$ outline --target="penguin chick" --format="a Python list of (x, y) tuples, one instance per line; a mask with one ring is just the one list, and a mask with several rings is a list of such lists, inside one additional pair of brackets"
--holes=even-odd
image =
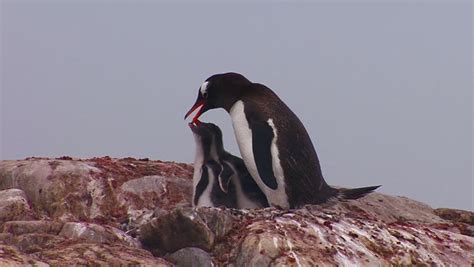
[(215, 138), (212, 133), (206, 125), (202, 123), (190, 123), (189, 126), (194, 136), (196, 146), (196, 150), (194, 166), (193, 183), (193, 198), (192, 203), (194, 207), (216, 207), (223, 206), (231, 208), (237, 208), (235, 189), (231, 188), (226, 192), (222, 191), (218, 178), (222, 170), (221, 165), (213, 158), (216, 158), (216, 151), (213, 139)]
[(261, 208), (269, 206), (265, 195), (253, 179), (246, 167), (244, 161), (240, 158), (233, 155), (224, 149), (222, 132), (217, 125), (210, 123), (201, 123), (201, 127), (205, 127), (212, 133), (213, 139), (211, 152), (215, 153), (213, 159), (221, 164), (221, 171), (219, 175), (219, 184), (223, 192), (228, 192), (232, 190), (235, 190), (237, 202), (237, 207), (241, 209), (246, 208), (248, 209), (253, 208)]

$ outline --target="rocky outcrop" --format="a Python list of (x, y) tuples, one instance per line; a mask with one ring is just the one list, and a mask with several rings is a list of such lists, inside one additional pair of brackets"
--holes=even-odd
[(150, 266), (171, 265), (167, 261), (153, 256), (150, 252), (142, 248), (138, 240), (133, 237), (138, 226), (150, 219), (157, 210), (171, 210), (180, 205), (189, 205), (192, 192), (191, 185), (192, 166), (185, 164), (157, 161), (145, 159), (137, 160), (130, 158), (118, 160), (106, 157), (87, 160), (75, 160), (66, 157), (58, 159), (34, 158), (18, 161), (0, 161), (0, 245), (0, 264), (16, 264), (20, 266), (37, 262), (51, 265), (78, 264), (135, 265), (140, 264)]
[(82, 160), (64, 157), (59, 159), (31, 158), (22, 161), (0, 161), (0, 264), (9, 266), (90, 265), (195, 266), (222, 265), (253, 266), (270, 266), (397, 265), (439, 265), (468, 266), (474, 263), (473, 212), (448, 209), (433, 209), (427, 205), (404, 197), (396, 197), (375, 193), (357, 201), (328, 203), (320, 206), (309, 205), (300, 209), (285, 211), (270, 208), (258, 210), (240, 210), (220, 208), (202, 208), (194, 209), (190, 207), (192, 166), (187, 164), (139, 159), (112, 159), (107, 157)]

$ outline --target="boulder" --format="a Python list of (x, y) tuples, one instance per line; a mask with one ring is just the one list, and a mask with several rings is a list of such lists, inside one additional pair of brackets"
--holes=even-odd
[(188, 247), (179, 250), (167, 256), (165, 259), (179, 267), (193, 267), (208, 266), (212, 266), (212, 258), (209, 253), (201, 249), (193, 247)]
[(151, 253), (145, 250), (118, 244), (105, 244), (81, 242), (79, 243), (65, 243), (58, 247), (45, 249), (40, 252), (36, 253), (36, 257), (53, 266), (61, 266), (65, 265), (72, 266), (158, 266), (174, 266), (163, 259), (154, 257)]
[(33, 217), (33, 214), (27, 200), (26, 195), (22, 190), (13, 188), (14, 189), (0, 190), (0, 225), (6, 221), (24, 219), (29, 219)]
[(434, 214), (435, 214), (444, 219), (454, 222), (465, 223), (465, 224), (474, 225), (474, 212), (461, 210), (444, 208), (439, 208), (434, 210)]
[(59, 236), (69, 239), (78, 239), (85, 242), (90, 243), (121, 243), (128, 246), (133, 247), (140, 248), (140, 243), (120, 230), (110, 226), (106, 225), (100, 225), (91, 223), (81, 222), (69, 222), (64, 224), (61, 231), (60, 230)]
[(199, 214), (197, 211), (190, 208), (179, 208), (170, 212), (160, 216), (143, 225), (140, 229), (140, 240), (144, 246), (153, 251), (155, 255), (163, 255), (164, 253), (173, 252), (186, 247), (196, 247), (206, 251), (210, 251), (214, 245), (216, 238), (216, 234)]
[[(190, 181), (192, 174), (192, 167), (187, 164), (144, 160), (137, 160), (130, 158), (118, 160), (107, 157), (84, 160), (74, 160), (68, 157), (63, 157), (58, 159), (34, 158), (17, 161), (0, 161), (0, 190), (11, 189), (24, 191), (24, 195), (19, 194), (16, 198), (24, 197), (31, 203), (34, 214), (40, 218), (64, 221), (107, 221), (119, 225), (124, 221), (134, 221), (144, 213), (153, 214), (154, 208), (171, 209), (176, 205), (187, 201), (190, 195)], [(150, 189), (150, 185), (161, 179), (160, 183)], [(15, 200), (16, 205), (20, 204), (19, 200)], [(158, 176), (154, 178), (147, 178), (147, 176)]]
[(3, 227), (3, 233), (10, 233), (14, 235), (19, 235), (33, 233), (43, 233), (56, 235), (60, 232), (63, 227), (63, 223), (57, 222), (34, 220), (36, 221), (10, 221), (5, 223)]

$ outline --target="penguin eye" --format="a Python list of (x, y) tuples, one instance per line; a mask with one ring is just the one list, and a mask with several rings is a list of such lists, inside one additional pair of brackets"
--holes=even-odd
[(205, 98), (209, 97), (208, 96), (208, 92), (206, 91), (202, 93), (202, 96)]

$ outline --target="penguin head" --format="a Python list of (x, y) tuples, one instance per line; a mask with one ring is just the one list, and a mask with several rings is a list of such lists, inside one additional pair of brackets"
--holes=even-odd
[(212, 142), (215, 147), (216, 151), (220, 154), (223, 150), (224, 152), (223, 141), (223, 137), (221, 129), (216, 125), (212, 123), (206, 123), (205, 126), (211, 134), (212, 136)]
[(223, 145), (223, 141), (222, 132), (218, 126), (212, 123), (201, 122), (197, 120), (188, 124), (197, 142), (206, 150), (210, 150), (214, 148), (217, 150), (217, 154), (224, 150)]
[(209, 131), (208, 123), (204, 123), (199, 121), (195, 121), (188, 124), (188, 125), (193, 133), (194, 136), (202, 143), (209, 146), (212, 144), (213, 140), (213, 135), (211, 131)]
[(242, 75), (237, 73), (231, 73), (216, 74), (210, 77), (200, 86), (195, 104), (191, 108), (185, 115), (185, 119), (196, 110), (198, 110), (192, 121), (192, 122), (196, 122), (202, 114), (211, 109), (219, 108), (223, 108), (228, 111), (229, 111), (233, 104), (240, 99), (242, 94), (251, 82)]

